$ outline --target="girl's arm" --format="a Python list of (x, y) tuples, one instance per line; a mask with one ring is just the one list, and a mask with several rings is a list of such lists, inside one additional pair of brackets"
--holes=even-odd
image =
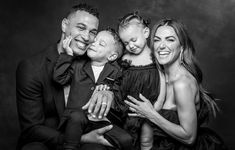
[(156, 102), (154, 104), (154, 108), (156, 111), (160, 111), (158, 110), (162, 109), (165, 99), (166, 93), (166, 82), (164, 73), (162, 73), (162, 72), (158, 70), (159, 74), (160, 82), (160, 92)]

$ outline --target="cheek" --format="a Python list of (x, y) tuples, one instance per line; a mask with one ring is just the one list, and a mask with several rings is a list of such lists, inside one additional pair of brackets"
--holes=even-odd
[(94, 42), (95, 36), (96, 35), (90, 35), (90, 42)]
[(127, 45), (126, 44), (125, 48), (128, 52), (129, 50), (129, 46)]
[(173, 50), (176, 55), (181, 52), (179, 51), (181, 50), (179, 45), (173, 44), (168, 46)]
[(156, 52), (159, 46), (159, 44), (158, 43), (154, 43), (153, 46), (154, 52)]
[(81, 31), (77, 31), (79, 30), (76, 28), (72, 28), (70, 31), (70, 35), (73, 37), (75, 37), (79, 34), (81, 34)]

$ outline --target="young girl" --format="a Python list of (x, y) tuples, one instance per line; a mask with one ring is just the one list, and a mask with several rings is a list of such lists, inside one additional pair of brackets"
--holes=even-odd
[[(123, 17), (120, 21), (118, 28), (119, 35), (121, 39), (124, 44), (126, 51), (122, 58), (121, 65), (123, 68), (123, 72), (121, 88), (122, 100), (126, 100), (128, 95), (130, 95), (138, 99), (140, 94), (141, 94), (148, 98), (155, 107), (156, 111), (160, 110), (163, 104), (164, 99), (165, 95), (164, 96), (165, 91), (160, 92), (160, 85), (162, 90), (164, 90), (165, 85), (164, 76), (158, 70), (152, 58), (151, 50), (147, 44), (147, 38), (149, 37), (150, 31), (148, 27), (148, 22), (136, 13), (130, 13)], [(133, 113), (129, 113), (129, 117), (127, 119), (125, 123), (125, 129), (129, 131), (134, 139), (133, 144), (136, 149), (141, 149), (143, 150), (152, 148), (152, 139), (153, 141), (152, 132), (153, 132), (151, 128), (142, 116), (137, 115)], [(129, 110), (127, 104), (125, 110)], [(135, 112), (134, 108), (130, 111)], [(124, 111), (127, 113), (129, 111)]]

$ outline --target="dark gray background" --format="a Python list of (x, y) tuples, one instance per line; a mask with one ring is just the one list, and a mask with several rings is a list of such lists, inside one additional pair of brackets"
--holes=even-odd
[[(189, 32), (195, 44), (200, 65), (204, 73), (204, 83), (205, 87), (215, 94), (216, 97), (222, 99), (219, 103), (221, 110), (216, 119), (212, 120), (210, 126), (223, 138), (230, 149), (235, 149), (234, 131), (235, 121), (234, 113), (235, 100), (234, 102), (235, 92), (233, 87), (235, 83), (235, 71), (234, 67), (235, 61), (235, 29), (235, 0), (199, 0), (195, 1), (183, 0), (179, 1), (173, 0), (86, 0), (86, 2), (97, 7), (101, 13), (100, 26), (102, 28), (107, 26), (116, 27), (118, 18), (133, 10), (138, 10), (144, 16), (152, 19), (152, 24), (161, 18), (166, 17), (173, 17), (182, 20), (188, 27)], [(70, 7), (78, 1), (70, 0), (17, 0), (7, 0), (0, 3), (0, 89), (0, 149), (8, 150), (15, 149), (17, 138), (19, 134), (19, 125), (17, 116), (15, 94), (15, 72), (17, 64), (20, 60), (29, 57), (60, 38), (60, 31), (61, 21), (64, 15)]]

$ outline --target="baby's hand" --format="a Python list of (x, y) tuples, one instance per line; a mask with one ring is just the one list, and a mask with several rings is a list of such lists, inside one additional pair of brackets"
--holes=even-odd
[(67, 36), (63, 41), (63, 47), (66, 53), (69, 55), (73, 56), (73, 51), (70, 47), (70, 45), (72, 38), (71, 36)]
[(97, 85), (95, 90), (98, 91), (103, 91), (111, 89), (110, 88), (108, 85), (104, 84), (105, 85), (101, 84), (99, 85)]

